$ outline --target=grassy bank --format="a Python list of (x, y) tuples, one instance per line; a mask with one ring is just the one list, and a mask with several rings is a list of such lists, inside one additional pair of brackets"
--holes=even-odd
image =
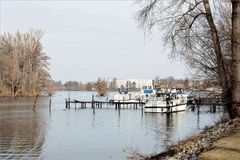
[(235, 160), (240, 160), (240, 128), (238, 125), (238, 127), (234, 129), (228, 134), (223, 138), (217, 141), (213, 144), (212, 149), (206, 152), (201, 154), (198, 158), (200, 160), (228, 160), (226, 159)]

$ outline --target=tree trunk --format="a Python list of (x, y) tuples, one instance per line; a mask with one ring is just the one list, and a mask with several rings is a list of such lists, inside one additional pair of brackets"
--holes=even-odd
[(209, 0), (204, 0), (203, 2), (206, 13), (206, 17), (208, 24), (210, 28), (212, 39), (216, 56), (217, 64), (217, 71), (220, 78), (220, 80), (221, 86), (225, 89), (229, 87), (228, 81), (229, 83), (229, 75), (226, 71), (226, 69), (225, 65), (221, 48), (221, 46), (219, 38), (218, 31), (214, 22), (210, 5)]
[(212, 39), (216, 56), (217, 64), (217, 71), (220, 78), (220, 81), (222, 89), (222, 93), (223, 104), (225, 108), (229, 114), (230, 118), (234, 118), (234, 114), (232, 104), (232, 93), (231, 86), (232, 86), (230, 73), (227, 72), (226, 67), (224, 62), (224, 58), (222, 53), (221, 46), (219, 38), (218, 31), (214, 22), (212, 14), (210, 5), (209, 0), (204, 0), (203, 2), (206, 13), (206, 18), (210, 28), (211, 32)]
[(232, 0), (232, 88), (233, 106), (233, 112), (234, 114), (232, 118), (239, 117), (240, 115), (240, 1), (238, 0)]

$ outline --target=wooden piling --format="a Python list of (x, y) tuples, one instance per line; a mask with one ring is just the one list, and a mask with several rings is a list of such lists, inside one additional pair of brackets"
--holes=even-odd
[(65, 99), (65, 107), (67, 110), (67, 99)]
[(70, 104), (71, 100), (70, 102), (70, 96), (68, 99), (68, 109), (70, 109)]
[(49, 112), (51, 112), (51, 108), (52, 102), (50, 97), (49, 104)]

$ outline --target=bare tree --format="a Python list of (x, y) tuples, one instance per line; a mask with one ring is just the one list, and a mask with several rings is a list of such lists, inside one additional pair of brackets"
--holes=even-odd
[(99, 78), (96, 85), (97, 87), (97, 89), (99, 96), (105, 96), (107, 91), (107, 86), (105, 80), (102, 80)]
[(43, 35), (42, 31), (32, 31), (25, 33), (17, 32), (16, 34), (6, 33), (0, 36), (0, 80), (1, 78), (0, 87), (0, 96), (10, 96), (14, 97), (19, 96), (34, 96), (38, 97), (40, 95), (47, 94), (51, 94), (52, 88), (53, 86), (51, 77), (49, 73), (48, 62), (49, 58), (46, 54), (42, 52), (42, 45), (40, 41)]
[[(198, 74), (211, 80), (218, 81), (222, 89), (222, 96), (230, 116), (233, 119), (236, 115), (233, 110), (232, 99), (232, 84), (231, 78), (236, 76), (236, 74), (231, 75), (231, 64), (232, 60), (231, 45), (232, 20), (231, 19), (231, 6), (239, 5), (239, 1), (232, 1), (232, 5), (230, 0), (221, 1), (201, 0), (171, 0), (170, 4), (163, 0), (152, 0), (148, 1), (143, 1), (144, 6), (137, 16), (142, 26), (150, 31), (156, 27), (161, 27), (165, 29), (165, 42), (172, 47), (172, 51), (170, 55), (173, 57), (179, 57), (186, 61), (189, 66), (195, 70)], [(239, 27), (233, 25), (237, 31)], [(238, 101), (235, 97), (235, 101), (240, 102), (240, 97)], [(239, 11), (235, 10), (239, 15)], [(239, 52), (239, 50), (235, 52)]]

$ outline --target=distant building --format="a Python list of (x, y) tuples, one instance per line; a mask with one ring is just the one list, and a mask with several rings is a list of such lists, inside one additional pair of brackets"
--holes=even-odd
[(154, 80), (150, 79), (123, 79), (115, 81), (117, 82), (117, 88), (121, 88), (121, 86), (123, 86), (127, 88), (131, 88), (135, 87), (137, 89), (153, 89), (154, 84)]

